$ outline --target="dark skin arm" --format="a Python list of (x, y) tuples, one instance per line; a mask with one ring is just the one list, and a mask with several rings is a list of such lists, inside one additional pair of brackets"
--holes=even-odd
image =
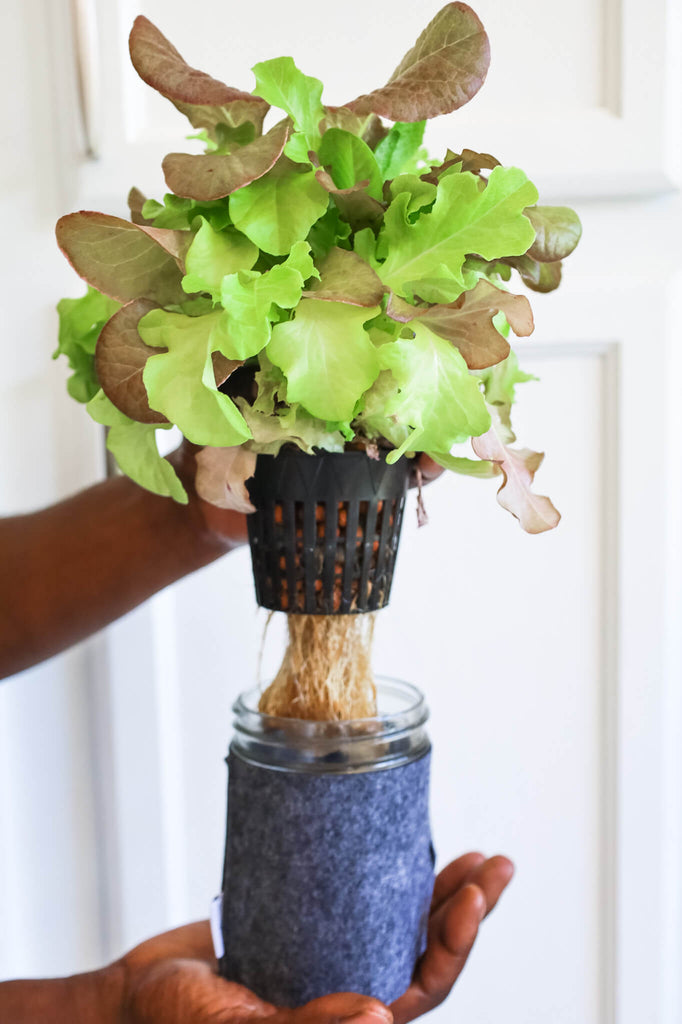
[[(30, 514), (0, 519), (0, 680), (55, 655), (111, 623), (171, 583), (213, 561), (246, 540), (246, 517), (240, 513), (218, 509), (200, 500), (194, 492), (194, 446), (184, 444), (171, 458), (191, 498), (186, 506), (144, 490), (125, 477), (111, 478), (49, 508)], [(441, 469), (422, 457), (424, 481), (438, 475)]]
[(513, 874), (511, 862), (500, 856), (487, 860), (479, 853), (470, 853), (449, 864), (437, 878), (430, 917), (428, 946), (407, 992), (388, 1008), (376, 1000), (358, 994), (340, 993), (324, 997), (293, 1011), (265, 1003), (243, 986), (218, 978), (208, 922), (193, 923), (147, 941), (104, 970), (60, 980), (0, 983), (0, 1019), (15, 1024), (218, 1024), (258, 1024), (265, 1019), (271, 1024), (392, 1024), (406, 1024), (443, 1002), (463, 969), (483, 918), (492, 910)]

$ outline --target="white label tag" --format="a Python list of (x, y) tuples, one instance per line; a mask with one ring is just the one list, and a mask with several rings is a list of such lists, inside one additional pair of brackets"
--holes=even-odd
[(225, 952), (222, 931), (222, 917), (223, 897), (221, 893), (212, 900), (210, 914), (210, 924), (215, 956), (219, 960), (224, 956)]

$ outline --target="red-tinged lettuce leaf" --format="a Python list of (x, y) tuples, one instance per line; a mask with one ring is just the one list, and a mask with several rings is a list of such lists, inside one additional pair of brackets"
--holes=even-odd
[(302, 294), (307, 297), (365, 307), (377, 306), (381, 301), (385, 288), (375, 271), (358, 255), (350, 251), (334, 247), (319, 267), (320, 279), (313, 284), (310, 290)]
[(156, 305), (145, 299), (136, 299), (124, 306), (105, 325), (99, 337), (95, 352), (95, 367), (102, 390), (117, 409), (133, 420), (143, 423), (168, 423), (164, 414), (151, 410), (143, 380), (143, 370), (148, 358), (159, 351), (144, 344), (138, 332), (138, 321)]
[(526, 255), (540, 263), (553, 263), (563, 260), (573, 252), (579, 242), (582, 232), (581, 223), (576, 213), (569, 207), (533, 206), (524, 211), (536, 233), (536, 239)]
[(414, 46), (406, 55), (384, 87), (360, 97), (345, 105), (357, 114), (372, 112), (394, 121), (412, 122), (424, 120), (456, 110), (472, 99), (484, 82), (490, 61), (489, 42), (482, 24), (474, 12), (465, 3), (449, 3), (439, 12), (422, 33)]
[(371, 113), (362, 115), (352, 112), (346, 107), (333, 107), (326, 106), (325, 115), (319, 127), (323, 133), (330, 128), (336, 127), (352, 133), (362, 139), (374, 150), (383, 138), (387, 135), (389, 130), (376, 115)]
[(220, 351), (213, 351), (211, 355), (213, 370), (216, 385), (219, 389), (232, 374), (236, 370), (245, 364), (243, 360), (228, 359)]
[(472, 172), (484, 178), (480, 173), (481, 170), (491, 170), (501, 165), (500, 161), (490, 154), (473, 151), (465, 148), (459, 155), (448, 148), (443, 162), (439, 165), (434, 165), (429, 172), (422, 175), (423, 180), (437, 185), (441, 177), (449, 173), (460, 172)]
[(526, 449), (514, 449), (505, 445), (501, 436), (497, 417), (493, 414), (492, 427), (486, 434), (472, 439), (473, 450), (480, 459), (494, 462), (500, 467), (504, 480), (497, 494), (498, 503), (518, 519), (525, 532), (535, 534), (547, 531), (557, 526), (561, 517), (548, 497), (535, 494), (531, 489), (535, 473), (541, 464), (545, 455)]
[(235, 128), (247, 121), (253, 123), (258, 133), (262, 130), (262, 123), (269, 106), (264, 100), (245, 92), (232, 88), (187, 64), (179, 53), (152, 22), (140, 14), (135, 20), (129, 39), (130, 56), (136, 71), (145, 82), (174, 104), (190, 121), (194, 127), (207, 129), (211, 133), (220, 122)]
[(190, 230), (184, 230), (163, 228), (147, 225), (138, 225), (142, 230), (169, 254), (173, 256), (181, 270), (185, 269), (184, 263), (187, 252), (193, 240), (194, 236)]
[(221, 447), (206, 447), (196, 454), (197, 470), (195, 480), (195, 487), (199, 497), (213, 505), (223, 509), (230, 509), (247, 514), (257, 511), (250, 500), (245, 481), (254, 476), (257, 455), (241, 446)]
[(282, 153), (291, 130), (291, 122), (282, 120), (264, 136), (228, 155), (220, 154), (192, 155), (173, 152), (164, 158), (162, 165), (165, 179), (169, 187), (176, 195), (203, 201), (220, 199), (264, 176), (276, 164)]
[(504, 258), (501, 262), (505, 263), (517, 270), (524, 284), (532, 290), (541, 293), (548, 293), (559, 287), (562, 275), (562, 262), (544, 263), (534, 259), (528, 254), (517, 257)]
[(472, 172), (485, 180), (485, 176), (479, 173), (483, 170), (492, 170), (502, 164), (491, 154), (477, 152), (464, 148), (460, 155), (448, 149), (445, 158), (441, 164), (433, 166), (429, 172), (422, 175), (423, 180), (437, 185), (441, 178), (449, 173), (462, 172)]
[(458, 171), (462, 170), (462, 166), (463, 161), (461, 155), (455, 153), (448, 148), (444, 159), (441, 164), (435, 165), (427, 172), (420, 175), (424, 181), (437, 185), (441, 177), (454, 168)]
[[(520, 337), (530, 336), (534, 328), (532, 309), (526, 297), (512, 294), (496, 287), (482, 278), (474, 288), (464, 293), (453, 303), (432, 305), (422, 310), (415, 310), (415, 314), (435, 333), (456, 345), (471, 370), (483, 369), (501, 362), (509, 355), (510, 345), (497, 329), (493, 319), (499, 312), (503, 313), (515, 334)], [(404, 309), (398, 319), (402, 320), (405, 314)]]
[(342, 189), (336, 186), (330, 174), (321, 168), (315, 172), (316, 179), (323, 188), (332, 195), (335, 203), (340, 213), (355, 232), (378, 222), (384, 216), (385, 208), (383, 204), (369, 195), (365, 187), (368, 182), (361, 182), (351, 187)]
[(484, 153), (480, 153), (465, 148), (458, 156), (462, 163), (462, 170), (476, 173), (485, 169), (492, 170), (496, 167), (501, 165), (500, 161), (490, 154)]
[[(62, 217), (57, 223), (56, 234), (59, 246), (77, 273), (99, 291), (124, 303), (143, 297), (161, 305), (179, 304), (187, 299), (181, 285), (183, 273), (176, 259), (168, 249), (174, 249), (177, 232), (145, 228), (122, 219), (97, 212), (82, 211)], [(164, 242), (160, 241), (162, 231)]]
[(136, 187), (130, 189), (127, 199), (128, 206), (130, 211), (130, 218), (132, 222), (138, 225), (143, 226), (153, 225), (153, 220), (145, 217), (143, 213), (143, 208), (148, 198)]

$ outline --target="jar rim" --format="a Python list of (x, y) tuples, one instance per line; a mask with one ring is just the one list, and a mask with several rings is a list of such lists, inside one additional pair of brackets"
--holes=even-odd
[(240, 721), (239, 730), (250, 719), (257, 719), (264, 731), (283, 730), (291, 735), (313, 738), (319, 734), (328, 737), (332, 734), (341, 735), (349, 739), (356, 733), (362, 736), (364, 732), (363, 728), (383, 724), (389, 733), (398, 729), (413, 728), (427, 721), (429, 714), (424, 697), (420, 690), (412, 684), (394, 677), (376, 676), (377, 701), (390, 696), (401, 698), (409, 701), (408, 706), (381, 712), (374, 716), (343, 720), (315, 720), (271, 715), (260, 712), (257, 705), (262, 692), (262, 686), (253, 688), (239, 695), (232, 706), (232, 710)]
[(261, 688), (255, 688), (239, 696), (233, 706), (235, 718), (231, 751), (245, 761), (278, 770), (344, 773), (392, 768), (423, 756), (431, 748), (424, 726), (429, 714), (423, 695), (414, 685), (393, 678), (377, 677), (377, 692), (380, 710), (376, 716), (341, 721), (320, 721), (271, 716), (256, 710)]

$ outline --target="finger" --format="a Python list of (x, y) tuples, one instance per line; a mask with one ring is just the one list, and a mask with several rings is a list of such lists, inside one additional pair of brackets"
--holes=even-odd
[(280, 1014), (287, 1014), (281, 1018), (281, 1024), (355, 1024), (392, 1024), (393, 1016), (389, 1008), (379, 1001), (368, 997), (353, 993), (335, 993), (315, 1000), (298, 1009), (282, 1011), (270, 1020), (274, 1024), (280, 1024)]
[(137, 968), (154, 961), (175, 958), (198, 959), (211, 964), (216, 962), (209, 921), (200, 921), (176, 928), (146, 941), (136, 947), (125, 956), (125, 961)]
[(125, 999), (122, 1018), (135, 1024), (188, 1024), (236, 1024), (236, 1022), (259, 1021), (276, 1013), (275, 1007), (265, 1002), (245, 987), (225, 980), (214, 973), (210, 966), (200, 960), (182, 959), (168, 959), (137, 967), (134, 963), (128, 966)]
[(414, 459), (412, 464), (409, 481), (409, 487), (417, 487), (421, 479), (421, 485), (425, 485), (431, 482), (437, 478), (444, 472), (443, 468), (428, 456), (423, 453)]
[(401, 1024), (425, 1013), (441, 1003), (447, 996), (462, 970), (478, 933), (478, 928), (486, 910), (485, 894), (475, 885), (467, 884), (446, 901), (432, 917), (430, 923), (427, 949), (419, 963), (413, 983), (403, 997), (392, 1004), (395, 1024)]
[(486, 902), (486, 916), (493, 910), (503, 892), (513, 877), (514, 871), (514, 864), (506, 857), (498, 855), (485, 861), (473, 870), (468, 880), (477, 885), (484, 894)]
[(419, 457), (418, 464), (421, 471), (424, 483), (428, 483), (437, 478), (444, 472), (443, 468), (426, 454), (422, 453)]
[(431, 909), (433, 913), (444, 901), (470, 880), (473, 873), (486, 862), (485, 856), (479, 852), (471, 852), (461, 856), (446, 866), (438, 875), (435, 881)]

